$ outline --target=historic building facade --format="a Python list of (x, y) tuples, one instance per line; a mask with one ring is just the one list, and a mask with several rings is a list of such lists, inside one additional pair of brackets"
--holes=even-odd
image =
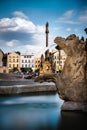
[(54, 53), (53, 56), (53, 61), (55, 68), (55, 72), (59, 72), (58, 71), (63, 69), (65, 62), (67, 56), (63, 50), (58, 51), (58, 50), (55, 49), (51, 52)]
[(32, 68), (33, 72), (35, 69), (35, 59), (34, 54), (33, 54), (23, 53), (25, 54), (21, 54), (20, 63), (20, 68)]
[(9, 70), (10, 71), (14, 69), (15, 68), (17, 68), (20, 72), (20, 54), (19, 54), (15, 52), (10, 52), (12, 53), (8, 53), (7, 58), (7, 66)]
[(40, 69), (41, 59), (41, 57), (35, 57), (35, 70), (36, 70)]

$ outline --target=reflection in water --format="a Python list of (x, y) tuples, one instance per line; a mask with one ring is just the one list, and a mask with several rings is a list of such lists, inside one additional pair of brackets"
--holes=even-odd
[(86, 129), (84, 129), (86, 125), (85, 126), (86, 115), (85, 115), (81, 113), (65, 112), (61, 112), (60, 108), (63, 102), (64, 101), (60, 100), (57, 94), (51, 95), (47, 95), (29, 96), (25, 96), (7, 97), (0, 97), (0, 130), (66, 130), (79, 130), (81, 129), (79, 128), (84, 128), (80, 130), (84, 130)]

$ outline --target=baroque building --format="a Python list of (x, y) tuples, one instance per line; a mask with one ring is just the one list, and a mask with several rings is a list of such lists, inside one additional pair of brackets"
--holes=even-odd
[(7, 58), (7, 66), (9, 70), (10, 71), (11, 71), (15, 68), (17, 68), (20, 72), (20, 54), (16, 52), (10, 52), (12, 53), (8, 53)]
[(21, 53), (20, 63), (20, 67), (23, 68), (31, 68), (34, 72), (35, 68), (35, 58), (33, 52), (32, 54), (26, 53), (22, 54)]
[(35, 58), (35, 71), (40, 69), (41, 60), (41, 56), (40, 58), (39, 56)]
[(53, 57), (53, 61), (55, 68), (55, 72), (62, 71), (63, 67), (64, 67), (65, 61), (67, 56), (63, 50), (57, 51), (59, 50), (54, 49), (53, 51), (52, 49)]

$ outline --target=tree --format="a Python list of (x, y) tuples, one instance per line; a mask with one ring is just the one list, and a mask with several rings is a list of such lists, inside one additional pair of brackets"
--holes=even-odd
[(18, 50), (16, 53), (20, 55), (21, 54)]
[(84, 30), (86, 33), (87, 35), (87, 28), (84, 29)]
[(13, 68), (13, 72), (18, 71), (18, 69), (19, 68), (15, 67)]

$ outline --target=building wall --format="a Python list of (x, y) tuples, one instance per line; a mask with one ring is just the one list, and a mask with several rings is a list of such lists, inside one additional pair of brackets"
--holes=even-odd
[[(60, 52), (60, 57), (59, 55), (59, 51), (55, 51), (53, 58), (53, 61), (55, 65), (55, 71), (58, 71), (63, 69), (66, 58), (67, 57), (64, 51), (62, 49)], [(59, 59), (60, 59), (60, 60), (59, 61)]]
[(11, 70), (15, 67), (17, 67), (20, 72), (20, 55), (15, 52), (11, 52), (13, 53), (9, 53), (7, 57), (7, 66), (9, 70)]
[(38, 70), (40, 67), (41, 61), (41, 57), (36, 57), (35, 60), (35, 70)]
[(4, 53), (3, 53), (1, 49), (0, 50), (0, 67), (4, 66), (3, 65), (3, 62), (2, 61)]
[(25, 53), (27, 54), (21, 54), (20, 67), (23, 68), (32, 68), (34, 71), (35, 67), (35, 59), (33, 54), (29, 54)]
[(3, 66), (4, 67), (0, 67), (0, 73), (9, 73), (9, 72), (8, 68)]

